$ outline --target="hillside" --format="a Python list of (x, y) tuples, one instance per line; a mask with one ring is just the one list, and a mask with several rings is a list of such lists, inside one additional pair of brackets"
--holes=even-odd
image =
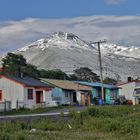
[[(81, 39), (77, 36), (71, 33), (61, 32), (56, 32), (54, 33), (49, 35), (45, 38), (38, 40), (31, 44), (27, 46), (17, 50), (16, 53), (20, 53), (21, 54), (26, 58), (28, 62), (33, 64), (37, 66), (38, 68), (43, 69), (60, 69), (66, 72), (67, 73), (72, 73), (74, 69), (81, 67), (87, 67), (91, 68), (94, 72), (99, 73), (98, 56), (98, 54), (97, 47), (90, 43)], [(101, 46), (102, 57), (104, 72), (104, 76), (112, 77), (116, 78), (119, 74), (121, 76), (122, 80), (124, 80), (129, 76), (137, 77), (140, 73), (140, 48), (132, 47), (131, 48), (127, 47), (119, 46), (112, 44), (105, 44)]]

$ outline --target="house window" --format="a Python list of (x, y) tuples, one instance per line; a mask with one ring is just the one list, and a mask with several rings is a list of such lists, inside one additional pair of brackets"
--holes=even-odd
[(68, 93), (66, 91), (65, 93), (65, 97), (68, 97)]
[(2, 90), (0, 90), (0, 101), (2, 101)]
[(28, 89), (28, 99), (31, 100), (33, 99), (33, 89)]

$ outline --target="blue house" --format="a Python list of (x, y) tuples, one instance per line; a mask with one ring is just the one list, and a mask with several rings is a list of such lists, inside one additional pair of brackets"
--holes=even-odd
[[(119, 96), (119, 87), (112, 85), (107, 84), (103, 84), (104, 90), (105, 103), (108, 104), (114, 104), (114, 103)], [(92, 87), (92, 101), (90, 101), (94, 104), (95, 104), (95, 100), (94, 100), (95, 98), (100, 99), (101, 99), (101, 83), (95, 82), (86, 82), (78, 81), (75, 83), (79, 83), (79, 84), (88, 86)]]
[(90, 86), (84, 85), (77, 83), (73, 82), (75, 81), (62, 80), (46, 79), (44, 79), (44, 78), (40, 80), (43, 82), (44, 82), (52, 87), (52, 98), (53, 100), (58, 102), (61, 105), (80, 105), (84, 106), (87, 105), (91, 105), (91, 102), (92, 98), (91, 100), (92, 87)]

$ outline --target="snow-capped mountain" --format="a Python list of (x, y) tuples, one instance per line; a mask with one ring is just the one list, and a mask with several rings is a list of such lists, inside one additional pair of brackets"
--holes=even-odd
[(140, 60), (140, 47), (133, 47), (135, 46), (129, 47), (121, 46), (114, 44), (101, 44), (101, 49), (104, 54), (114, 54), (128, 57), (135, 58), (139, 58)]
[[(23, 48), (17, 50), (16, 53), (20, 53), (21, 54), (26, 58), (28, 62), (33, 64), (37, 66), (38, 68), (43, 69), (60, 69), (68, 73), (72, 73), (74, 69), (81, 67), (87, 67), (91, 68), (94, 72), (99, 73), (98, 54), (97, 46), (94, 45), (81, 39), (77, 36), (71, 33), (59, 32), (57, 32), (50, 35), (43, 39), (41, 39)], [(133, 47), (129, 48), (127, 47), (119, 46), (112, 44), (102, 44), (101, 47), (102, 58), (103, 62), (104, 76), (112, 77), (116, 77), (120, 75), (122, 79), (126, 79), (129, 76), (137, 77), (140, 73), (140, 48)]]
[(30, 45), (20, 49), (17, 51), (21, 51), (22, 52), (27, 50), (31, 48), (38, 48), (42, 50), (44, 50), (50, 47), (56, 47), (60, 49), (71, 49), (75, 48), (80, 49), (89, 49), (93, 46), (87, 42), (82, 40), (75, 35), (71, 33), (61, 32), (56, 32), (52, 34), (44, 39), (37, 40), (37, 41), (31, 44)]

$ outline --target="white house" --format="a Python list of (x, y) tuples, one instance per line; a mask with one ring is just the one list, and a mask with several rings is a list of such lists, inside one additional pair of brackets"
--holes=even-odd
[(0, 78), (0, 102), (4, 102), (5, 100), (7, 101), (11, 101), (11, 108), (14, 109), (18, 107), (24, 106), (26, 108), (41, 107), (42, 105), (47, 106), (50, 101), (52, 100), (52, 96), (51, 87), (44, 83), (36, 79), (24, 77), (23, 78), (17, 77), (9, 77), (1, 75)]
[(140, 104), (140, 80), (134, 80), (130, 81), (126, 83), (120, 85), (118, 86), (122, 88), (118, 89), (120, 90), (119, 93), (119, 95), (124, 95), (126, 99), (131, 100), (133, 104), (133, 105), (138, 104)]

